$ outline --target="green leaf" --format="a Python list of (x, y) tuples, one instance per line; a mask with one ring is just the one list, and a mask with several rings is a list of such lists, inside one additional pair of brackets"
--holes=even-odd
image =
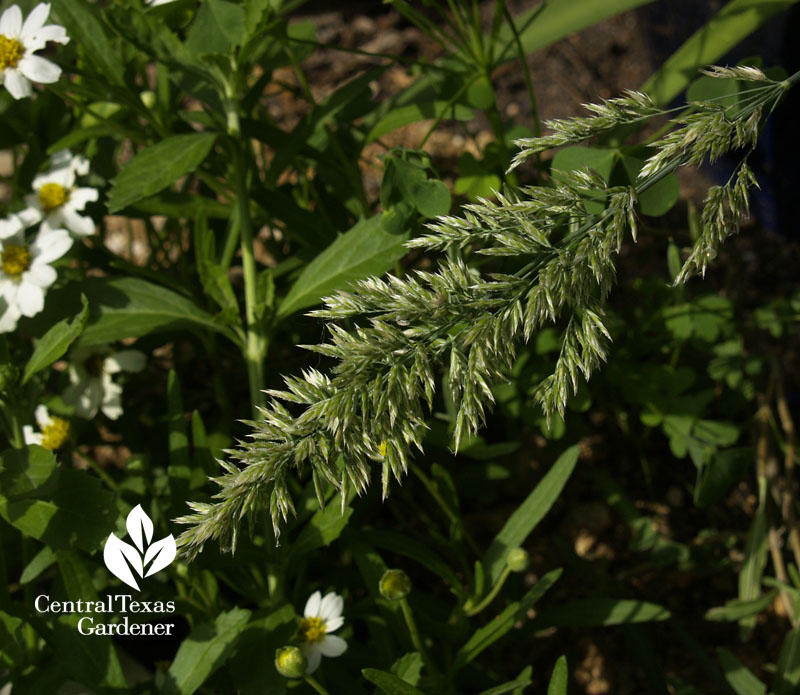
[(137, 337), (162, 330), (190, 327), (221, 332), (228, 330), (213, 320), (212, 316), (198, 307), (187, 298), (159, 285), (135, 277), (107, 278), (91, 278), (72, 285), (54, 294), (54, 305), (68, 305), (70, 301), (75, 302), (74, 295), (79, 290), (88, 297), (90, 309), (87, 326), (77, 340), (76, 345), (87, 346), (110, 343), (124, 338)]
[(391, 668), (392, 673), (410, 685), (416, 685), (419, 680), (423, 666), (423, 661), (421, 655), (417, 652), (412, 652), (404, 655), (396, 660), (393, 664)]
[(521, 545), (555, 502), (571, 474), (578, 460), (580, 449), (577, 444), (562, 453), (545, 476), (512, 515), (495, 538), (486, 553), (483, 563), (487, 576), (487, 584), (493, 587), (505, 567), (506, 557), (510, 550)]
[(759, 614), (771, 604), (777, 592), (777, 588), (756, 598), (747, 600), (735, 599), (726, 602), (724, 606), (720, 606), (709, 609), (705, 615), (705, 620), (716, 621), (735, 621)]
[(391, 673), (376, 669), (368, 668), (362, 670), (363, 676), (369, 681), (379, 687), (381, 691), (387, 695), (425, 695), (421, 691), (407, 683)]
[(745, 475), (752, 463), (753, 457), (752, 449), (745, 447), (714, 452), (702, 471), (699, 482), (695, 488), (694, 495), (695, 504), (700, 508), (705, 508), (722, 499), (731, 488), (735, 484)]
[[(638, 196), (637, 204), (642, 214), (655, 217), (664, 215), (674, 206), (680, 196), (680, 184), (676, 174), (671, 173)], [(621, 161), (629, 181), (632, 185), (637, 182), (639, 173), (646, 160), (628, 155), (623, 155)]]
[[(758, 598), (761, 592), (761, 581), (767, 558), (767, 521), (764, 502), (764, 495), (760, 494), (760, 503), (750, 527), (745, 545), (743, 565), (739, 573), (738, 587), (740, 600), (746, 601)], [(744, 630), (751, 630), (755, 625), (756, 620), (755, 616), (740, 618), (740, 627)], [(761, 493), (766, 485), (765, 481), (759, 481), (759, 492)]]
[(194, 227), (194, 250), (197, 274), (207, 295), (215, 301), (221, 309), (229, 311), (235, 320), (239, 320), (239, 306), (227, 272), (218, 264), (216, 256), (216, 248), (213, 230), (209, 229), (205, 214), (199, 214), (196, 219)]
[(775, 695), (794, 695), (800, 682), (800, 628), (795, 628), (786, 635), (781, 650), (772, 686)]
[(548, 627), (575, 626), (581, 627), (613, 625), (668, 620), (671, 616), (670, 612), (663, 606), (649, 602), (625, 599), (601, 598), (572, 600), (560, 605), (543, 609), (533, 621), (537, 630)]
[(532, 681), (529, 679), (521, 680), (517, 680), (511, 681), (489, 689), (479, 694), (480, 695), (504, 695), (508, 693), (513, 693), (531, 684)]
[(341, 495), (337, 493), (323, 509), (318, 509), (311, 518), (291, 545), (291, 553), (293, 557), (300, 557), (324, 546), (328, 545), (340, 536), (353, 512), (352, 507), (348, 506), (342, 511)]
[(217, 137), (216, 133), (196, 133), (171, 136), (138, 152), (132, 159), (127, 162), (113, 181), (111, 190), (108, 197), (108, 209), (112, 214), (144, 198), (160, 192), (181, 177), (193, 172), (208, 155)]
[(167, 695), (191, 695), (218, 669), (222, 666), (231, 654), (239, 637), (248, 624), (251, 614), (250, 610), (235, 608), (217, 616), (213, 623), (208, 622), (196, 627), (181, 644), (167, 674), (167, 679), (163, 691)]
[(241, 45), (245, 32), (245, 10), (240, 6), (224, 0), (204, 0), (200, 7), (188, 33), (186, 45), (194, 55), (223, 54), (228, 54), (233, 47)]
[(572, 171), (587, 168), (593, 170), (598, 174), (608, 183), (617, 160), (618, 154), (615, 150), (581, 146), (570, 146), (558, 150), (551, 162), (551, 169), (557, 179), (557, 171)]
[(501, 189), (501, 181), (498, 175), (485, 170), (482, 164), (471, 153), (465, 152), (459, 159), (458, 168), (459, 176), (454, 183), (454, 192), (458, 195), (464, 195), (473, 200), (479, 197), (488, 198), (494, 195), (493, 192)]
[(0, 609), (0, 663), (8, 667), (21, 666), (25, 658), (26, 650), (24, 635), (24, 624), (22, 619)]
[(423, 120), (430, 119), (437, 119), (441, 117), (462, 121), (471, 121), (474, 117), (474, 110), (459, 104), (452, 104), (447, 101), (430, 101), (426, 102), (409, 104), (395, 108), (375, 123), (367, 135), (364, 142), (365, 146), (371, 142), (403, 126)]
[(568, 681), (568, 666), (566, 656), (562, 655), (557, 661), (554, 667), (548, 686), (547, 695), (567, 695)]
[(340, 236), (308, 265), (297, 279), (280, 305), (277, 312), (278, 319), (283, 319), (300, 310), (318, 303), (321, 298), (338, 290), (345, 289), (349, 283), (372, 275), (381, 275), (393, 266), (406, 252), (404, 244), (407, 236), (390, 234), (381, 229), (380, 222), (381, 215), (360, 221), (345, 233)]
[[(59, 619), (60, 624), (55, 625), (54, 639), (62, 647), (56, 653), (69, 664), (68, 671), (82, 683), (104, 682), (115, 687), (126, 687), (127, 683), (116, 651), (110, 637), (95, 635), (89, 640), (76, 636), (78, 622), (82, 615), (61, 615)], [(59, 570), (68, 598), (74, 601), (99, 601), (91, 576), (82, 559), (77, 553), (67, 550), (60, 550), (56, 553)], [(108, 621), (105, 613), (88, 613), (95, 624)], [(66, 642), (71, 642), (68, 655), (63, 650)]]
[(467, 642), (459, 651), (456, 657), (456, 668), (460, 668), (474, 659), (482, 652), (510, 631), (517, 621), (525, 619), (526, 614), (533, 606), (560, 577), (562, 570), (556, 569), (547, 574), (533, 587), (526, 594), (521, 601), (511, 603), (488, 623), (474, 632)]
[[(514, 20), (524, 52), (530, 54), (607, 18), (645, 4), (653, 0), (608, 0), (601, 2), (582, 0), (558, 0), (558, 2), (537, 3), (534, 7), (517, 15)], [(509, 26), (503, 25), (491, 41), (491, 47), (498, 63), (516, 58), (517, 50), (513, 32)]]
[(40, 574), (54, 564), (56, 560), (55, 552), (50, 548), (45, 546), (37, 553), (25, 567), (22, 572), (19, 580), (20, 584), (25, 584), (37, 578)]
[(658, 105), (665, 106), (683, 90), (695, 76), (698, 68), (713, 63), (746, 37), (750, 35), (762, 24), (772, 17), (795, 4), (796, 0), (731, 0), (707, 23), (690, 37), (645, 83), (640, 89), (650, 95)]
[(235, 652), (225, 673), (230, 677), (230, 686), (226, 691), (240, 695), (283, 695), (286, 691), (287, 680), (276, 671), (272, 657), (267, 659), (265, 655), (273, 655), (278, 648), (290, 642), (297, 628), (297, 622), (295, 612), (291, 605), (285, 605), (263, 617), (254, 617), (241, 634)]
[(717, 652), (724, 671), (725, 677), (737, 695), (765, 695), (766, 691), (766, 686), (745, 666), (736, 657), (733, 653), (724, 648), (717, 648)]
[[(37, 539), (54, 549), (77, 547), (93, 552), (100, 546), (116, 525), (116, 508), (114, 495), (102, 488), (100, 481), (83, 471), (56, 468), (55, 459), (52, 452), (33, 446), (21, 451), (7, 450), (0, 457), (0, 516), (24, 534)], [(13, 478), (14, 485), (7, 484)]]
[(80, 336), (86, 325), (89, 313), (88, 303), (85, 296), (82, 296), (82, 311), (71, 320), (65, 319), (52, 326), (37, 343), (33, 353), (25, 367), (22, 383), (26, 383), (32, 375), (48, 367), (65, 353), (71, 344)]
[(99, 19), (96, 8), (81, 0), (60, 0), (55, 5), (54, 9), (57, 17), (67, 30), (68, 35), (74, 43), (81, 47), (95, 68), (111, 82), (120, 85), (124, 83), (123, 74), (123, 66), (118, 57), (118, 52), (110, 43), (103, 25)]

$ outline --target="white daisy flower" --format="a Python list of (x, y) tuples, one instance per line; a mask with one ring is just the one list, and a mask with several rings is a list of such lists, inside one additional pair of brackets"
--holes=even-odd
[(19, 233), (24, 227), (22, 220), (16, 215), (13, 214), (4, 219), (0, 219), (0, 240), (13, 236)]
[(11, 5), (0, 17), (0, 81), (15, 100), (32, 95), (31, 81), (46, 84), (56, 82), (61, 74), (61, 69), (50, 61), (33, 53), (44, 48), (49, 41), (65, 44), (70, 41), (65, 29), (58, 25), (45, 25), (50, 9), (50, 3), (40, 3), (33, 10), (24, 22), (22, 12), (17, 5)]
[(121, 401), (122, 387), (113, 380), (113, 375), (122, 371), (134, 373), (144, 370), (146, 359), (144, 353), (136, 350), (126, 350), (111, 354), (107, 351), (99, 350), (95, 348), (78, 348), (72, 352), (69, 373), (71, 384), (64, 393), (64, 402), (75, 405), (75, 413), (81, 418), (92, 419), (100, 410), (108, 419), (116, 420), (123, 412)]
[(343, 626), (344, 620), (342, 616), (343, 606), (343, 598), (332, 591), (321, 598), (321, 592), (316, 591), (309, 597), (304, 610), (304, 618), (300, 620), (300, 632), (301, 648), (308, 661), (307, 674), (313, 673), (320, 664), (322, 656), (331, 657), (337, 657), (344, 653), (348, 647), (345, 640), (337, 636), (328, 634)]
[(27, 425), (23, 426), (23, 433), (26, 444), (36, 444), (52, 451), (59, 450), (70, 438), (70, 426), (68, 420), (50, 415), (45, 405), (39, 405), (35, 411), (35, 419), (40, 431), (35, 433), (33, 426)]
[(0, 241), (0, 294), (7, 305), (0, 321), (0, 332), (13, 331), (20, 316), (32, 317), (43, 309), (45, 291), (56, 279), (57, 275), (50, 263), (63, 256), (73, 244), (72, 239), (66, 231), (61, 229), (44, 232), (40, 231), (32, 243), (27, 243), (23, 232), (21, 228), (15, 234)]
[(95, 223), (91, 218), (77, 214), (90, 202), (98, 200), (98, 191), (92, 188), (75, 186), (76, 176), (86, 175), (89, 170), (89, 162), (84, 156), (72, 156), (69, 150), (62, 150), (52, 156), (51, 161), (52, 170), (36, 176), (33, 182), (34, 193), (26, 196), (25, 201), (29, 207), (19, 214), (28, 227), (42, 220), (42, 230), (65, 228), (75, 236), (89, 236), (95, 233)]

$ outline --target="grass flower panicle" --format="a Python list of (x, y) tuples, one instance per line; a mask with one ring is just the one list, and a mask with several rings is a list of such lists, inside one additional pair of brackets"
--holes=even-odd
[[(446, 385), (455, 408), (454, 447), (480, 427), (494, 402), (492, 385), (507, 378), (519, 344), (550, 324), (563, 326), (560, 349), (553, 372), (541, 380), (533, 395), (548, 418), (563, 413), (570, 395), (605, 361), (611, 337), (605, 324), (604, 303), (616, 279), (615, 258), (626, 236), (637, 239), (636, 207), (639, 196), (681, 165), (697, 165), (730, 150), (742, 150), (744, 157), (728, 185), (711, 189), (703, 215), (703, 230), (676, 281), (684, 282), (695, 269), (701, 272), (724, 238), (735, 231), (748, 208), (748, 188), (756, 183), (745, 161), (757, 140), (760, 126), (795, 77), (778, 84), (750, 68), (711, 68), (712, 77), (746, 79), (758, 85), (734, 111), (713, 102), (692, 102), (690, 114), (673, 120), (673, 130), (651, 145), (654, 152), (633, 185), (611, 187), (592, 170), (558, 172), (550, 186), (532, 186), (500, 194), (495, 202), (484, 200), (466, 207), (463, 217), (445, 216), (432, 221), (427, 232), (407, 245), (433, 251), (457, 250), (469, 246), (476, 254), (521, 257), (518, 271), (482, 275), (454, 255), (441, 261), (437, 272), (414, 272), (404, 277), (369, 278), (324, 300), (324, 307), (309, 314), (327, 321), (328, 342), (306, 347), (335, 361), (328, 375), (308, 369), (301, 378), (287, 376), (285, 390), (273, 391), (248, 441), (231, 451), (213, 503), (189, 503), (193, 513), (176, 520), (188, 526), (179, 541), (190, 557), (209, 540), (218, 539), (226, 549), (235, 549), (239, 519), (268, 505), (275, 533), (294, 508), (287, 482), (290, 469), (310, 467), (321, 504), (324, 481), (339, 489), (344, 503), (350, 488), (362, 494), (376, 465), (381, 465), (381, 484), (386, 497), (391, 478), (403, 478), (413, 449), (420, 449), (440, 370), (446, 369)], [(522, 140), (512, 168), (543, 151), (603, 133), (616, 126), (662, 114), (645, 95), (630, 91), (623, 97), (587, 107), (594, 116), (550, 123), (553, 135)], [(602, 212), (588, 212), (586, 200), (606, 200)], [(347, 330), (337, 322), (349, 321)]]

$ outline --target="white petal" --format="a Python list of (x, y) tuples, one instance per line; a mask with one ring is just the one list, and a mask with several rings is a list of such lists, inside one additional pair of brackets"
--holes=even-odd
[(20, 8), (16, 5), (11, 5), (0, 17), (0, 34), (10, 38), (15, 38), (19, 36), (22, 28), (22, 21), (23, 17)]
[(33, 81), (44, 84), (54, 83), (58, 80), (61, 74), (61, 68), (48, 60), (37, 55), (30, 54), (23, 57), (19, 62), (18, 69), (24, 76)]
[(17, 296), (17, 300), (21, 313), (25, 316), (32, 317), (39, 313), (44, 307), (44, 292), (42, 288), (34, 284), (26, 282), (24, 279), (20, 284)]
[(347, 644), (345, 640), (335, 635), (327, 635), (319, 645), (319, 648), (322, 654), (327, 657), (337, 657), (344, 653), (347, 649)]
[(76, 414), (81, 417), (88, 419), (93, 418), (97, 413), (100, 407), (103, 397), (103, 392), (102, 385), (99, 379), (91, 378), (88, 382), (83, 390), (77, 393)]
[(20, 33), (22, 38), (32, 37), (43, 27), (48, 17), (50, 10), (50, 4), (46, 3), (40, 3), (34, 8), (25, 20)]
[(335, 593), (334, 592), (330, 592), (322, 599), (320, 609), (319, 615), (323, 620), (327, 620), (341, 616), (343, 609), (343, 598)]
[(307, 675), (313, 673), (320, 665), (322, 655), (318, 643), (314, 643), (312, 644), (307, 644), (301, 645), (301, 649), (306, 657), (308, 664), (306, 671)]
[(13, 331), (16, 329), (17, 323), (21, 315), (18, 309), (15, 305), (8, 304), (0, 317), (0, 333), (4, 333)]
[(344, 623), (344, 618), (340, 616), (336, 616), (325, 620), (325, 625), (326, 633), (333, 632), (341, 627)]
[(83, 216), (79, 214), (73, 209), (65, 206), (61, 212), (64, 220), (64, 224), (70, 232), (79, 236), (90, 236), (94, 234), (96, 230), (95, 222), (89, 217)]
[(42, 211), (36, 193), (25, 197), (26, 204), (30, 206), (17, 213), (17, 214), (25, 228), (32, 226), (37, 223), (42, 219)]
[(321, 591), (316, 591), (308, 598), (304, 611), (304, 615), (306, 618), (319, 616), (319, 612), (321, 600)]
[(103, 364), (103, 371), (109, 374), (117, 373), (121, 371), (132, 372), (139, 372), (144, 369), (146, 362), (146, 358), (145, 354), (137, 350), (125, 350), (116, 353), (105, 360)]
[(89, 172), (89, 160), (85, 157), (81, 155), (77, 155), (71, 158), (69, 165), (74, 174), (80, 176), (86, 176)]
[(116, 420), (122, 415), (123, 411), (121, 403), (121, 390), (109, 393), (108, 391), (105, 392), (101, 408), (102, 413), (111, 420)]
[(67, 231), (62, 229), (47, 230), (40, 231), (35, 240), (30, 247), (34, 255), (40, 262), (49, 263), (61, 257), (69, 250), (73, 243), (72, 239)]
[(44, 48), (48, 42), (54, 42), (62, 44), (66, 44), (70, 40), (64, 27), (57, 25), (46, 25), (39, 30), (34, 36), (26, 37), (25, 44), (29, 51), (35, 51)]
[(57, 273), (52, 267), (45, 263), (35, 259), (24, 275), (24, 280), (44, 289), (49, 287), (54, 283), (57, 278)]
[(25, 443), (29, 445), (34, 444), (41, 445), (43, 438), (43, 434), (40, 432), (34, 432), (33, 427), (29, 425), (23, 425), (23, 434)]
[(7, 69), (5, 72), (4, 85), (14, 99), (19, 99), (29, 97), (32, 93), (32, 88), (30, 83), (27, 78), (22, 75), (18, 69)]
[(94, 202), (98, 200), (99, 194), (97, 189), (82, 187), (84, 188), (77, 188), (70, 194), (69, 205), (78, 211), (83, 210), (87, 202)]
[(51, 422), (51, 418), (46, 407), (42, 403), (35, 409), (34, 413), (35, 419), (40, 428), (43, 428)]
[(6, 239), (20, 232), (23, 228), (22, 220), (14, 214), (4, 219), (0, 219), (0, 239)]

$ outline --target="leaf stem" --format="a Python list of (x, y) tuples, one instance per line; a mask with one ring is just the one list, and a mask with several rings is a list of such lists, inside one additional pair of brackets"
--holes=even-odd
[(490, 591), (479, 604), (471, 608), (465, 608), (465, 614), (469, 617), (476, 615), (486, 608), (495, 599), (511, 572), (510, 567), (506, 566), (495, 584)]
[(328, 691), (315, 679), (310, 675), (306, 674), (303, 677), (306, 682), (318, 693), (321, 695), (330, 695)]
[(247, 180), (247, 167), (243, 150), (237, 100), (232, 92), (230, 85), (226, 85), (225, 103), (226, 107), (226, 120), (232, 153), (234, 176), (234, 188), (236, 196), (241, 250), (245, 289), (245, 309), (247, 328), (247, 338), (244, 352), (244, 356), (247, 366), (251, 401), (254, 417), (258, 416), (258, 407), (265, 405), (263, 364), (266, 353), (266, 343), (257, 309), (257, 273), (254, 256), (252, 224), (250, 216), (250, 204)]

